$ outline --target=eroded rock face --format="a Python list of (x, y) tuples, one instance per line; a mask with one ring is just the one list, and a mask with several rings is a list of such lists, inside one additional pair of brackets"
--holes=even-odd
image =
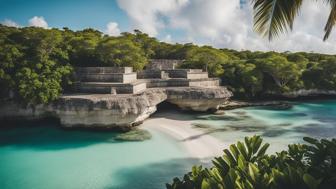
[(162, 101), (166, 100), (167, 96), (163, 90), (155, 89), (150, 89), (139, 95), (110, 95), (106, 94), (102, 95), (75, 95), (63, 96), (58, 101), (53, 104), (50, 110), (55, 111), (60, 119), (62, 125), (66, 127), (75, 127), (79, 126), (86, 127), (104, 128), (117, 127), (121, 127), (126, 130), (133, 126), (138, 125), (156, 111), (156, 105)]
[(218, 105), (226, 101), (233, 94), (223, 87), (207, 88), (193, 88), (187, 87), (185, 88), (156, 88), (148, 89), (143, 93), (135, 95), (117, 95), (105, 94), (75, 95), (65, 95), (55, 102), (49, 105), (25, 108), (10, 103), (0, 106), (0, 119), (17, 118), (29, 118), (38, 119), (49, 116), (56, 117), (60, 119), (61, 124), (65, 127), (82, 127), (103, 129), (108, 128), (117, 128), (127, 130), (141, 123), (152, 114), (156, 111), (156, 105), (166, 100), (177, 105), (183, 109), (198, 111), (206, 111), (210, 109), (217, 109)]
[(213, 88), (177, 88), (167, 89), (167, 101), (171, 103), (175, 104), (182, 109), (186, 110), (199, 111), (203, 111), (214, 110), (218, 109), (218, 106), (223, 103), (227, 101), (232, 95), (233, 94), (224, 87), (215, 87)]

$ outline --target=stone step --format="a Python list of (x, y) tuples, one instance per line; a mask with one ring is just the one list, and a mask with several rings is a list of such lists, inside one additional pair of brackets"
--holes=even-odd
[(216, 78), (212, 78), (194, 79), (174, 78), (172, 79), (148, 79), (142, 80), (140, 81), (145, 81), (147, 84), (147, 88), (170, 87), (215, 87), (220, 86), (220, 79)]
[(143, 92), (146, 88), (146, 82), (140, 81), (136, 81), (138, 82), (128, 83), (122, 83), (102, 82), (80, 82), (76, 84), (76, 91), (82, 93), (87, 93), (106, 94), (115, 94), (113, 93), (120, 94), (135, 94)]
[(208, 73), (206, 72), (204, 72), (200, 69), (177, 69), (173, 70), (165, 70), (169, 75), (170, 78), (180, 78), (195, 79), (199, 79), (208, 78)]
[(208, 78), (208, 73), (206, 72), (190, 72), (192, 73), (187, 73), (187, 79), (201, 79)]
[(140, 79), (165, 79), (169, 78), (168, 72), (167, 74), (165, 71), (159, 70), (141, 70), (143, 71), (138, 71), (137, 74), (137, 78)]
[(100, 74), (107, 73), (131, 73), (133, 72), (133, 68), (131, 67), (76, 67), (75, 70), (75, 72), (79, 73), (88, 74), (97, 74), (102, 73)]
[(128, 83), (135, 82), (137, 79), (137, 74), (133, 72), (134, 73), (77, 73), (76, 76), (79, 81), (86, 82), (109, 82), (124, 83)]

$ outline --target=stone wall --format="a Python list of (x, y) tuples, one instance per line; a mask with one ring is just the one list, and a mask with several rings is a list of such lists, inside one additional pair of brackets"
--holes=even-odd
[(146, 69), (155, 70), (163, 70), (176, 69), (181, 63), (182, 65), (183, 60), (163, 59), (151, 59), (149, 65), (147, 65)]
[(218, 87), (220, 84), (220, 79), (216, 78), (212, 78), (196, 79), (192, 80), (186, 79), (180, 78), (182, 79), (169, 79), (165, 80), (161, 79), (153, 79), (145, 80), (145, 81), (147, 84), (147, 88), (169, 87)]
[(111, 91), (115, 91), (118, 94), (136, 94), (142, 92), (147, 89), (146, 88), (146, 83), (141, 81), (136, 82), (119, 84), (121, 83), (105, 83), (85, 82), (81, 82), (76, 84), (76, 91), (80, 91), (82, 93), (105, 94), (109, 94), (114, 93)]
[(80, 72), (76, 74), (76, 80), (84, 82), (108, 82), (125, 83), (129, 83), (133, 82), (137, 80), (137, 74), (135, 73), (93, 73), (82, 73)]
[(102, 73), (131, 73), (133, 72), (133, 68), (131, 67), (76, 67), (75, 70), (76, 73), (91, 74)]
[(159, 70), (145, 70), (141, 71), (138, 71), (137, 74), (137, 78), (140, 79), (163, 79), (168, 78), (168, 74), (163, 71)]

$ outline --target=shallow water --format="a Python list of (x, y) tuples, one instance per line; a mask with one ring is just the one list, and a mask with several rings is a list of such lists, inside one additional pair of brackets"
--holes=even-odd
[(289, 143), (294, 143), (303, 142), (302, 138), (306, 136), (318, 138), (331, 138), (336, 137), (336, 101), (328, 100), (323, 101), (314, 101), (297, 103), (293, 103), (293, 108), (286, 110), (279, 110), (263, 107), (253, 107), (237, 109), (229, 111), (226, 111), (224, 115), (199, 115), (194, 122), (196, 128), (199, 125), (204, 128), (198, 128), (230, 144), (242, 139), (246, 136), (259, 135), (263, 136), (264, 140), (272, 144), (269, 151), (271, 152), (278, 151), (282, 149), (286, 149)]
[[(164, 184), (171, 181), (173, 177), (182, 175), (190, 169), (191, 165), (200, 163), (195, 159), (191, 159), (180, 142), (154, 129), (149, 129), (153, 136), (152, 140), (141, 142), (119, 142), (114, 140), (116, 134), (109, 132), (67, 131), (59, 129), (56, 124), (48, 122), (36, 124), (32, 127), (17, 127), (9, 129), (0, 129), (0, 189), (8, 189), (29, 188), (40, 189), (66, 188), (75, 189), (99, 189), (103, 188), (120, 189), (136, 188), (141, 189), (156, 189), (165, 188)], [(153, 119), (160, 117), (167, 117), (175, 120), (190, 121), (195, 125), (195, 129), (201, 130), (229, 144), (234, 143), (245, 136), (250, 136), (256, 134), (262, 135), (267, 142), (271, 143), (270, 153), (285, 148), (290, 143), (302, 142), (302, 136), (311, 136), (319, 138), (325, 137), (330, 138), (336, 136), (336, 101), (314, 101), (305, 103), (297, 103), (291, 110), (275, 110), (264, 108), (245, 108), (228, 111), (223, 115), (194, 114), (168, 111), (162, 111), (154, 115)]]

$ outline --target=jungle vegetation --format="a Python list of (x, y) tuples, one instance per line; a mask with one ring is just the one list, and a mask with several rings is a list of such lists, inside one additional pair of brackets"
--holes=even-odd
[(264, 52), (240, 51), (228, 49), (220, 49), (209, 46), (199, 46), (190, 43), (184, 44), (173, 44), (162, 42), (138, 30), (132, 33), (126, 32), (117, 37), (113, 37), (105, 35), (99, 31), (90, 28), (78, 31), (73, 31), (67, 28), (59, 29), (45, 29), (33, 27), (16, 28), (0, 25), (0, 99), (13, 99), (24, 104), (34, 104), (47, 103), (56, 99), (65, 91), (71, 87), (73, 67), (82, 66), (131, 66), (136, 70), (143, 70), (151, 59), (183, 59), (182, 68), (199, 68), (208, 70), (211, 77), (221, 77), (224, 85), (228, 86), (234, 93), (236, 97), (247, 98), (253, 98), (275, 93), (279, 94), (304, 89), (315, 89), (332, 90), (336, 88), (336, 56), (316, 53), (298, 52), (294, 53), (288, 52)]

